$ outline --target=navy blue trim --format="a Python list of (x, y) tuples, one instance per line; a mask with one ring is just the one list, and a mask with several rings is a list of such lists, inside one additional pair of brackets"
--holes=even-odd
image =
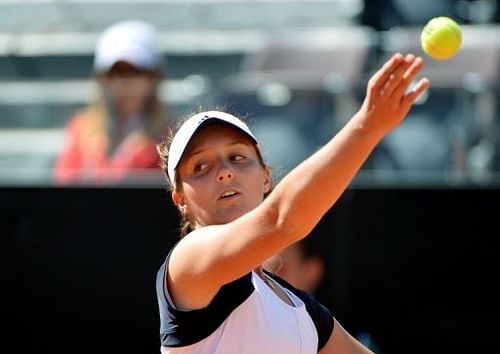
[(174, 309), (168, 303), (165, 296), (164, 280), (165, 278), (165, 265), (168, 261), (168, 256), (167, 259), (158, 272), (156, 283), (160, 314), (160, 338), (162, 346), (177, 347), (190, 345), (198, 342), (206, 338), (210, 335), (228, 318), (232, 311), (245, 301), (254, 291), (250, 273), (222, 287), (208, 306), (202, 309), (186, 311)]
[(282, 286), (293, 292), (298, 297), (303, 301), (310, 316), (316, 328), (318, 335), (318, 351), (320, 351), (326, 344), (330, 338), (334, 327), (334, 319), (330, 311), (325, 306), (321, 304), (310, 294), (304, 291), (297, 289), (283, 279), (276, 275), (265, 270), (263, 271), (270, 276)]

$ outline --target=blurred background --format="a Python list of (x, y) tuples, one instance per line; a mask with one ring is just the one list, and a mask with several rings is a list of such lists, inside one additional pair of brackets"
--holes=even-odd
[[(219, 107), (247, 119), (261, 141), (263, 151), (276, 180), (328, 140), (357, 111), (363, 99), (368, 78), (393, 52), (412, 52), (427, 59), (423, 74), (431, 79), (431, 89), (416, 103), (405, 122), (377, 147), (338, 204), (326, 216), (315, 232), (323, 234), (322, 252), (327, 260), (326, 278), (317, 295), (351, 331), (366, 341), (374, 341), (380, 353), (448, 352), (474, 348), (491, 348), (496, 341), (493, 286), (498, 266), (495, 240), (500, 178), (500, 3), (496, 0), (369, 0), (0, 0), (0, 247), (4, 264), (0, 279), (4, 335), (16, 346), (14, 352), (87, 353), (153, 353), (159, 351), (157, 308), (154, 290), (155, 273), (177, 233), (177, 216), (170, 204), (160, 169), (135, 169), (127, 179), (83, 179), (63, 184), (54, 175), (57, 158), (67, 142), (66, 130), (72, 116), (96, 100), (100, 89), (95, 79), (94, 52), (99, 35), (111, 24), (128, 19), (146, 20), (158, 30), (158, 50), (162, 57), (158, 93), (167, 125), (194, 111)], [(431, 17), (450, 16), (462, 25), (462, 50), (445, 63), (425, 57), (420, 47), (420, 29)]]

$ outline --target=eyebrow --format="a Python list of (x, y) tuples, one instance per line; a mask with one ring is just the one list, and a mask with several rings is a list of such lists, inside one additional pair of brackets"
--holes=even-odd
[[(188, 154), (187, 159), (190, 159), (200, 154), (209, 149), (210, 148), (204, 147), (203, 147), (190, 152), (188, 150)], [(248, 145), (248, 142), (244, 140), (236, 140), (233, 142), (228, 144), (227, 147), (232, 147), (236, 145)]]

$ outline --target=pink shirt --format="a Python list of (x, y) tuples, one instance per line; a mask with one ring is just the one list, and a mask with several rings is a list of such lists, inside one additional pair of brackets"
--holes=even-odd
[(143, 170), (155, 170), (160, 171), (159, 164), (160, 160), (156, 148), (158, 142), (148, 136), (141, 130), (136, 130), (125, 137), (112, 153), (108, 154), (108, 142), (105, 136), (93, 138), (91, 143), (84, 145), (84, 133), (87, 127), (88, 121), (87, 117), (83, 115), (78, 115), (71, 119), (66, 128), (66, 142), (55, 164), (54, 171), (54, 177), (58, 183), (66, 183), (87, 181), (98, 182), (121, 181), (133, 173)]

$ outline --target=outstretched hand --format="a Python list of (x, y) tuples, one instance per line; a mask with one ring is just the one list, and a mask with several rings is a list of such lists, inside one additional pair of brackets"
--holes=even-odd
[(403, 55), (399, 53), (392, 56), (370, 79), (368, 83), (366, 96), (359, 113), (363, 116), (364, 124), (368, 129), (385, 133), (399, 125), (404, 118), (419, 95), (423, 93), (430, 85), (430, 81), (426, 78), (421, 78), (411, 90), (407, 90), (417, 74), (421, 71), (424, 66), (424, 62), (422, 58), (416, 57), (412, 54)]

